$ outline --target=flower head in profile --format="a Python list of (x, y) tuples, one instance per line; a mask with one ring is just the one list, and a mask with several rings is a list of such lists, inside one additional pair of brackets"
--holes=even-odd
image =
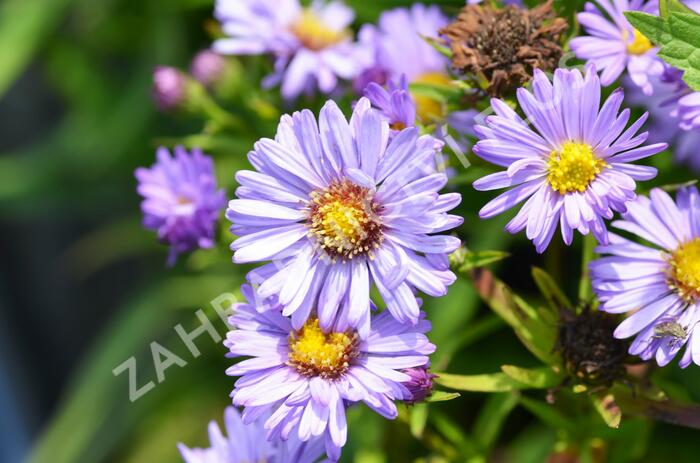
[(398, 416), (394, 400), (410, 400), (412, 395), (403, 384), (412, 378), (400, 370), (428, 364), (428, 357), (436, 348), (425, 335), (431, 325), (421, 317), (416, 325), (400, 324), (386, 311), (372, 317), (369, 335), (364, 339), (360, 338), (354, 325), (348, 322), (348, 310), (342, 312), (328, 329), (322, 329), (314, 310), (302, 326), (296, 329), (273, 300), (257, 301), (251, 286), (243, 285), (242, 292), (248, 302), (235, 305), (229, 322), (235, 329), (228, 333), (225, 344), (230, 350), (229, 357), (250, 357), (227, 369), (227, 375), (240, 376), (231, 395), (234, 405), (244, 406), (243, 421), (247, 423), (269, 413), (264, 425), (269, 439), (287, 439), (294, 435), (304, 442), (324, 436), (328, 458), (337, 460), (347, 439), (346, 406), (361, 401), (388, 420)]
[(206, 87), (212, 87), (221, 76), (225, 72), (226, 64), (225, 58), (221, 56), (221, 55), (210, 50), (202, 50), (196, 54), (191, 63), (190, 70), (193, 77), (199, 82)]
[(437, 234), (462, 224), (462, 217), (446, 214), (460, 203), (459, 193), (438, 194), (448, 178), (436, 169), (439, 141), (428, 135), (420, 136), (416, 127), (405, 128), (389, 140), (389, 125), (363, 97), (356, 105), (349, 123), (334, 102), (330, 101), (322, 108), (318, 123), (312, 113), (306, 110), (282, 117), (275, 139), (260, 139), (248, 157), (256, 171), (238, 171), (236, 178), (240, 185), (236, 192), (238, 198), (229, 202), (227, 217), (232, 223), (231, 232), (239, 237), (232, 245), (234, 263), (273, 261), (249, 274), (249, 281), (258, 285), (262, 297), (277, 295), (286, 315), (292, 315), (292, 325), (298, 330), (306, 321), (310, 304), (317, 307), (321, 330), (330, 329), (339, 311), (344, 312), (363, 337), (368, 333), (370, 308), (369, 291), (373, 282), (391, 314), (400, 322), (418, 323), (419, 309), (413, 291), (418, 289), (432, 296), (443, 296), (456, 277), (449, 269), (447, 254), (459, 247), (461, 241), (455, 237)]
[(658, 1), (632, 0), (598, 0), (599, 7), (592, 3), (586, 3), (585, 10), (577, 15), (578, 21), (589, 35), (573, 38), (570, 42), (571, 49), (579, 58), (595, 65), (601, 71), (601, 81), (604, 86), (610, 85), (618, 79), (625, 69), (634, 83), (648, 95), (652, 95), (654, 88), (651, 77), (664, 74), (664, 64), (656, 55), (658, 50), (647, 38), (634, 28), (624, 16), (624, 12), (636, 10), (654, 14), (658, 13)]
[(507, 170), (483, 177), (473, 184), (477, 190), (509, 189), (482, 208), (479, 215), (483, 218), (493, 217), (527, 200), (515, 217), (507, 224), (506, 230), (513, 233), (526, 229), (527, 237), (533, 241), (538, 252), (543, 252), (550, 242), (556, 229), (560, 225), (564, 243), (571, 244), (574, 229), (584, 234), (591, 232), (602, 243), (607, 243), (608, 235), (603, 219), (611, 219), (615, 211), (624, 212), (628, 202), (635, 198), (635, 180), (648, 180), (655, 177), (657, 169), (631, 163), (664, 150), (667, 144), (643, 145), (648, 133), (636, 134), (647, 118), (646, 114), (626, 128), (630, 118), (629, 108), (619, 112), (623, 97), (622, 89), (615, 90), (601, 106), (601, 85), (595, 69), (589, 69), (584, 78), (579, 71), (558, 69), (551, 83), (544, 73), (536, 70), (533, 82), (533, 93), (522, 88), (517, 91), (518, 101), (532, 127), (504, 102), (497, 99), (492, 100), (493, 115), (475, 129), (480, 139), (473, 149), (476, 155)]
[(354, 18), (354, 12), (340, 1), (315, 1), (308, 7), (303, 7), (298, 0), (217, 0), (215, 15), (222, 25), (222, 30), (228, 37), (217, 40), (212, 47), (221, 54), (245, 55), (270, 54), (275, 58), (274, 73), (265, 80), (264, 85), (269, 86), (281, 84), (281, 94), (288, 99), (293, 99), (303, 92), (311, 92), (317, 87), (322, 93), (329, 93), (337, 87), (338, 78), (350, 79), (356, 75), (358, 66), (358, 52), (352, 41), (352, 33), (349, 27)]
[(210, 422), (208, 429), (211, 447), (205, 448), (191, 448), (179, 443), (178, 448), (185, 463), (253, 463), (262, 462), (285, 463), (313, 463), (318, 461), (323, 454), (323, 441), (319, 439), (313, 439), (307, 442), (302, 442), (293, 435), (286, 441), (279, 439), (272, 441), (266, 439), (264, 426), (267, 416), (262, 416), (248, 424), (244, 424), (240, 413), (235, 407), (226, 407), (224, 414), (224, 424), (228, 436), (224, 435), (215, 421)]
[(611, 313), (633, 312), (614, 331), (615, 338), (635, 337), (628, 352), (647, 360), (654, 358), (661, 367), (667, 364), (687, 345), (680, 361), (681, 367), (686, 367), (692, 362), (700, 366), (700, 331), (696, 327), (700, 321), (700, 195), (695, 187), (679, 190), (675, 201), (662, 189), (652, 189), (650, 198), (640, 197), (628, 205), (628, 210), (622, 219), (612, 224), (615, 228), (638, 236), (649, 244), (642, 245), (612, 233), (609, 245), (600, 246), (596, 252), (608, 255), (593, 261), (590, 265), (593, 288), (601, 302), (601, 309)]
[(157, 161), (151, 168), (139, 168), (134, 172), (138, 182), (137, 191), (144, 198), (141, 204), (141, 208), (144, 215), (143, 225), (148, 229), (157, 231), (159, 241), (170, 246), (169, 266), (174, 264), (178, 254), (201, 248), (212, 248), (216, 226), (220, 211), (226, 205), (225, 192), (217, 188), (212, 159), (195, 148), (189, 153), (182, 147), (175, 147), (173, 158), (165, 147), (161, 147), (156, 151)]
[(412, 127), (416, 125), (416, 105), (410, 94), (407, 80), (405, 75), (402, 75), (398, 82), (389, 81), (386, 88), (375, 82), (368, 84), (364, 91), (364, 95), (368, 98), (373, 107), (378, 109), (380, 114), (389, 124), (390, 129), (395, 132), (408, 127)]

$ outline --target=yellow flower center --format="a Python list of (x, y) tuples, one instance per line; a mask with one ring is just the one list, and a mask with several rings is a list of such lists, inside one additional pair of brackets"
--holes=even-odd
[(383, 239), (380, 219), (378, 215), (379, 206), (373, 199), (372, 193), (366, 188), (356, 185), (348, 180), (333, 181), (326, 189), (312, 191), (307, 224), (310, 229), (309, 233), (326, 252), (333, 259), (339, 258), (343, 260), (350, 259), (359, 254), (369, 254), (370, 258), (372, 249), (377, 248)]
[(548, 169), (547, 180), (552, 189), (562, 194), (570, 193), (575, 191), (584, 192), (589, 185), (596, 177), (607, 165), (603, 160), (596, 158), (590, 145), (584, 143), (570, 142), (565, 143), (560, 151), (552, 151), (548, 161)]
[[(444, 103), (432, 96), (416, 92), (412, 92), (412, 96), (415, 102), (417, 118), (422, 122), (426, 124), (444, 119), (446, 115), (446, 108)], [(412, 83), (450, 88), (451, 84), (451, 80), (445, 73), (433, 72), (421, 75), (414, 79)]]
[(627, 49), (630, 54), (637, 55), (642, 55), (651, 50), (654, 46), (649, 39), (636, 29), (633, 29), (633, 41), (627, 45)]
[(302, 12), (299, 19), (292, 26), (291, 31), (300, 41), (306, 48), (313, 50), (320, 50), (340, 42), (349, 37), (349, 30), (337, 30), (329, 27), (309, 8), (305, 8)]
[(346, 372), (352, 360), (358, 356), (358, 337), (356, 333), (348, 332), (332, 332), (327, 334), (322, 331), (317, 318), (310, 318), (299, 331), (291, 334), (289, 338), (289, 346), (288, 365), (292, 366), (301, 374), (305, 376), (318, 376), (328, 379), (333, 379), (337, 378)]
[(669, 285), (679, 293), (681, 297), (689, 302), (692, 302), (700, 297), (700, 238), (695, 238), (680, 245), (673, 254), (670, 260), (670, 278)]

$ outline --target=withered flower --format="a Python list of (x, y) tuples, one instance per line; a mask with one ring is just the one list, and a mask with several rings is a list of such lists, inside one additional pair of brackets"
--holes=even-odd
[(624, 378), (626, 371), (624, 363), (627, 357), (625, 342), (614, 338), (612, 334), (618, 322), (612, 315), (587, 307), (579, 315), (565, 310), (562, 310), (556, 349), (561, 353), (567, 372), (580, 382), (584, 384), (609, 387), (614, 381)]
[(467, 5), (463, 8), (455, 21), (439, 31), (449, 40), (452, 53), (452, 64), (455, 69), (488, 81), (487, 93), (498, 97), (525, 84), (532, 78), (534, 68), (549, 71), (555, 69), (563, 53), (560, 41), (561, 36), (569, 27), (565, 19), (557, 17), (552, 9), (552, 0), (529, 10), (511, 4), (499, 10), (488, 5)]

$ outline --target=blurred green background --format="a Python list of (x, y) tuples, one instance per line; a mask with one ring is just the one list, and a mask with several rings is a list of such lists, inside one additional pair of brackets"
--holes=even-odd
[[(236, 292), (247, 269), (230, 264), (229, 236), (223, 223), (219, 248), (184, 257), (172, 271), (165, 268), (166, 251), (141, 226), (133, 169), (151, 164), (157, 143), (198, 142), (215, 158), (220, 182), (232, 195), (234, 171), (246, 166), (245, 154), (259, 136), (272, 136), (277, 115), (274, 111), (234, 137), (198, 137), (201, 121), (155, 113), (150, 97), (151, 72), (155, 65), (164, 64), (186, 69), (193, 54), (210, 44), (212, 1), (206, 0), (4, 0), (0, 5), (0, 236), (1, 269), (0, 305), (0, 462), (179, 462), (175, 443), (207, 446), (206, 425), (212, 418), (220, 422), (233, 381), (223, 374), (228, 364), (223, 346), (202, 334), (195, 342), (203, 354), (194, 360), (173, 329), (180, 322), (188, 332), (199, 326), (194, 310), (203, 308), (222, 335), (226, 330), (208, 302), (224, 292)], [(506, 394), (464, 394), (459, 400), (402, 410), (401, 419), (390, 423), (361, 407), (351, 410), (349, 441), (342, 461), (364, 463), (427, 461), (484, 461), (525, 463), (547, 461), (564, 431), (555, 418), (548, 420), (519, 405), (519, 396)], [(434, 327), (431, 339), (440, 347), (433, 360), (435, 369), (463, 374), (496, 372), (503, 363), (525, 366), (537, 364), (507, 327), (479, 301), (467, 280), (459, 279), (447, 297), (425, 303)], [(507, 249), (514, 257), (493, 269), (517, 290), (535, 297), (529, 271), (532, 264), (548, 268), (573, 296), (579, 280), (580, 248), (564, 249), (557, 240), (545, 257), (536, 255), (529, 242), (500, 232), (507, 218), (479, 222), (475, 214), (488, 197), (474, 192), (468, 184), (489, 170), (469, 155), (475, 166), (453, 178), (451, 187), (466, 194), (460, 213), (467, 218), (459, 233), (473, 250)], [(697, 432), (631, 418), (616, 432), (587, 416), (567, 418), (581, 446), (603, 451), (561, 453), (549, 461), (599, 461), (698, 462), (700, 447)], [(127, 374), (113, 375), (112, 370), (132, 356), (137, 360), (139, 386), (156, 380), (150, 346), (155, 341), (184, 359), (188, 365), (168, 368), (165, 380), (134, 403), (129, 402)], [(696, 366), (682, 372), (672, 365), (660, 377), (675, 397), (700, 401), (700, 375)], [(350, 0), (357, 13), (357, 24), (375, 20), (381, 10), (411, 2)], [(694, 178), (684, 168), (672, 168), (670, 152), (655, 160), (665, 171), (657, 184)], [(266, 66), (264, 60), (244, 60), (248, 82), (240, 83), (255, 90)], [(448, 13), (456, 13), (462, 1), (441, 1)], [(559, 2), (561, 7), (574, 11), (582, 2)], [(276, 96), (259, 95), (273, 107), (280, 104)]]

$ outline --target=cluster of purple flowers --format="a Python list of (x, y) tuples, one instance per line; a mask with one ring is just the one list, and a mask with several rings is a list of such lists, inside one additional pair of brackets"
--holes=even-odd
[[(206, 87), (213, 85), (224, 66), (222, 55), (263, 54), (274, 57), (274, 72), (263, 81), (265, 87), (280, 85), (282, 97), (291, 100), (304, 93), (337, 91), (341, 79), (353, 84), (358, 97), (349, 120), (332, 100), (326, 103), (317, 117), (307, 109), (282, 116), (274, 137), (257, 140), (247, 157), (253, 169), (236, 172), (237, 189), (224, 214), (231, 223), (233, 261), (238, 264), (258, 263), (241, 289), (246, 301), (235, 306), (225, 344), (231, 358), (244, 357), (226, 371), (237, 378), (231, 397), (235, 406), (226, 412), (227, 439), (214, 423), (210, 428), (211, 449), (180, 448), (186, 462), (316, 461), (324, 455), (336, 462), (347, 439), (346, 408), (361, 402), (388, 419), (397, 416), (396, 401), (412, 403), (426, 399), (432, 389), (429, 356), (436, 348), (425, 335), (430, 329), (417, 294), (441, 297), (455, 280), (447, 256), (460, 247), (460, 239), (445, 233), (463, 224), (462, 217), (448, 213), (462, 201), (459, 193), (441, 193), (449, 178), (439, 169), (444, 142), (420, 129), (467, 115), (468, 133), (476, 135), (475, 156), (505, 169), (474, 181), (477, 191), (508, 189), (484, 205), (479, 214), (484, 220), (523, 204), (504, 229), (513, 234), (524, 230), (538, 252), (545, 252), (558, 229), (566, 245), (573, 242), (574, 230), (597, 238), (599, 253), (608, 255), (591, 262), (592, 284), (605, 312), (619, 313), (637, 310), (616, 329), (616, 338), (636, 336), (629, 353), (666, 365), (686, 345), (680, 365), (700, 364), (700, 334), (694, 334), (700, 318), (700, 195), (695, 187), (680, 190), (675, 203), (663, 190), (653, 189), (649, 198), (636, 195), (637, 182), (655, 178), (657, 169), (634, 162), (664, 151), (672, 138), (679, 147), (700, 139), (700, 95), (683, 84), (681, 74), (656, 57), (657, 49), (625, 20), (625, 10), (659, 12), (655, 1), (602, 0), (587, 4), (577, 19), (589, 35), (571, 39), (571, 50), (587, 62), (586, 71), (557, 69), (551, 77), (536, 69), (529, 89), (519, 88), (514, 101), (491, 99), (492, 114), (472, 122), (473, 112), (447, 113), (442, 102), (412, 91), (412, 85), (450, 85), (449, 60), (425, 41), (449, 22), (438, 8), (418, 5), (383, 12), (377, 25), (364, 25), (355, 41), (350, 26), (355, 14), (340, 1), (316, 1), (306, 8), (297, 0), (218, 0), (215, 13), (225, 35), (193, 60), (191, 74)], [(180, 253), (213, 246), (217, 221), (225, 203), (223, 190), (217, 189), (212, 160), (195, 149), (189, 153), (179, 146), (173, 159), (164, 147), (157, 151), (157, 163), (150, 169), (137, 169), (145, 227), (157, 231), (159, 240), (171, 246), (170, 264)], [(182, 74), (167, 67), (155, 72), (156, 100), (162, 109), (177, 106), (186, 83)], [(649, 113), (633, 121), (620, 87), (603, 99), (604, 89), (625, 74), (633, 100), (648, 105), (655, 119), (652, 132), (641, 131)], [(639, 236), (651, 245), (641, 245), (609, 231), (605, 223), (617, 213), (624, 217), (611, 226)]]

